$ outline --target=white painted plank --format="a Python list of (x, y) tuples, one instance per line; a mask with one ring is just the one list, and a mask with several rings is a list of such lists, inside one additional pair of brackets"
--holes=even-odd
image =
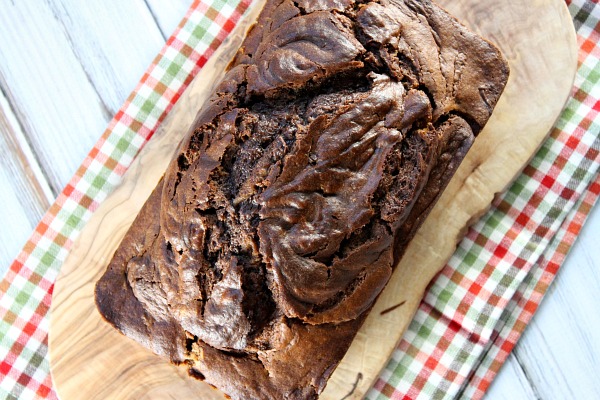
[(8, 266), (56, 195), (68, 181), (87, 153), (105, 129), (108, 121), (125, 100), (163, 44), (164, 40), (144, 0), (108, 0), (101, 2), (82, 2), (73, 0), (27, 1), (3, 4), (0, 14), (0, 85), (7, 94), (17, 114), (15, 118), (6, 98), (2, 97), (2, 140), (0, 150), (6, 155), (0, 164), (1, 169), (0, 220), (11, 221), (11, 229), (3, 229), (0, 234), (0, 277)]
[(55, 19), (51, 10), (45, 2), (27, 0), (15, 2), (4, 2), (0, 16), (0, 84), (11, 104), (30, 142), (40, 161), (40, 165), (48, 177), (55, 194), (62, 189), (106, 126), (108, 116), (105, 107), (72, 50), (61, 23)]
[(54, 200), (55, 196), (52, 192), (35, 156), (30, 147), (27, 138), (21, 128), (15, 115), (3, 93), (0, 91), (0, 136), (2, 136), (3, 155), (2, 159), (7, 163), (2, 165), (4, 169), (19, 177), (15, 177), (15, 182), (19, 179), (17, 186), (21, 192), (30, 191), (31, 200), (23, 202), (23, 206), (33, 211), (30, 221), (35, 222), (46, 210)]
[(194, 0), (145, 0), (161, 30), (165, 39), (171, 36), (173, 32), (185, 15)]
[(0, 229), (0, 279), (3, 277), (11, 262), (18, 253), (41, 217), (49, 206), (53, 199), (53, 195), (26, 141), (22, 131), (5, 97), (0, 93), (0, 155), (0, 205), (0, 218), (4, 228)]
[(493, 382), (485, 396), (485, 400), (536, 400), (538, 397), (535, 392), (514, 354), (510, 354), (502, 368), (501, 371)]
[(55, 194), (62, 189), (105, 128), (109, 120), (126, 98), (164, 42), (156, 24), (143, 0), (110, 0), (103, 2), (83, 2), (72, 0), (54, 0), (50, 3), (30, 0), (3, 4), (0, 16), (0, 84), (8, 97), (50, 182)]
[(54, 15), (60, 22), (76, 57), (107, 108), (110, 118), (114, 115), (135, 87), (144, 72), (166, 42), (144, 0), (110, 0), (96, 1), (66, 0), (50, 0), (49, 5)]
[[(0, 204), (12, 211), (9, 213), (3, 213), (2, 218), (2, 222), (5, 227), (0, 232), (0, 279), (3, 278), (11, 263), (18, 254), (24, 244), (36, 225), (30, 223), (31, 210), (21, 205), (22, 194), (18, 192), (13, 184), (13, 177), (10, 170), (5, 168), (3, 157), (0, 172)], [(0, 143), (0, 151), (4, 151), (4, 143)]]

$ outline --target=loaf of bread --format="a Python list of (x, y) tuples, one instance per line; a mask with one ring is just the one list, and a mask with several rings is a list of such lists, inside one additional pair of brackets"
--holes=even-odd
[(207, 105), (200, 110), (192, 130), (133, 224), (96, 287), (96, 305), (106, 320), (126, 335), (177, 364), (185, 366), (193, 377), (205, 380), (235, 399), (317, 399), (389, 278), (398, 260), (491, 114), (508, 78), (508, 65), (494, 46), (469, 31), (429, 0), (388, 0), (359, 2), (352, 0), (269, 0)]

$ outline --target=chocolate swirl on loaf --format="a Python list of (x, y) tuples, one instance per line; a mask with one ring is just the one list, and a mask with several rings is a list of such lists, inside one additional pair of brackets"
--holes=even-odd
[(467, 30), (428, 0), (357, 2), (349, 0), (269, 1), (207, 106), (200, 111), (192, 131), (131, 228), (96, 289), (97, 304), (103, 316), (120, 330), (176, 363), (189, 363), (190, 369), (235, 398), (313, 399), (320, 393), (391, 274), (394, 266), (490, 115), (506, 82), (508, 69), (497, 49)]

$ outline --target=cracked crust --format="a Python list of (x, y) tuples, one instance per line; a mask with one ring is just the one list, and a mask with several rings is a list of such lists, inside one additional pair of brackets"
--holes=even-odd
[(208, 104), (198, 115), (193, 130), (137, 217), (96, 288), (96, 303), (104, 318), (129, 337), (178, 364), (186, 364), (192, 376), (209, 381), (234, 399), (316, 399), (345, 353), (404, 250), (490, 116), (506, 82), (509, 68), (496, 48), (470, 32), (428, 0), (401, 0), (359, 3), (351, 0), (269, 1)]

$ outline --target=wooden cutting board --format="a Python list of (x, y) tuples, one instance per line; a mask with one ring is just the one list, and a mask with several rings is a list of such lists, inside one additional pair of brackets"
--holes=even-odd
[[(410, 322), (428, 284), (450, 257), (469, 224), (487, 210), (496, 193), (502, 192), (526, 164), (546, 137), (568, 97), (576, 70), (577, 47), (573, 25), (563, 0), (439, 0), (441, 4), (466, 25), (501, 47), (511, 66), (510, 80), (494, 114), (438, 203), (415, 238), (350, 349), (331, 379), (322, 397), (326, 399), (361, 398), (374, 381)], [(217, 80), (236, 49), (246, 28), (242, 23), (201, 72), (126, 174), (122, 183), (100, 207), (86, 226), (61, 271), (55, 286), (51, 309), (50, 356), (53, 379), (60, 399), (222, 399), (223, 395), (206, 384), (189, 378), (184, 370), (173, 366), (117, 332), (102, 320), (94, 305), (93, 291), (95, 282), (101, 275), (124, 234), (163, 173), (179, 142), (193, 121), (197, 110), (211, 91), (212, 83)], [(261, 5), (256, 5), (245, 23), (254, 20)], [(395, 306), (392, 312), (381, 312)]]

